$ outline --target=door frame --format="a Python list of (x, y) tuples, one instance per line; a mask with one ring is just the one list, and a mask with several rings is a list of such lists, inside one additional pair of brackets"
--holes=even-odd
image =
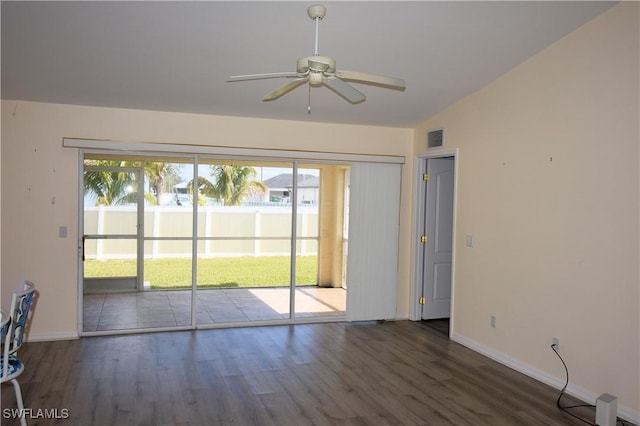
[(449, 336), (454, 329), (455, 307), (455, 275), (456, 253), (456, 234), (457, 228), (456, 224), (457, 212), (458, 188), (459, 153), (457, 148), (435, 148), (416, 154), (414, 159), (413, 188), (412, 250), (411, 265), (412, 276), (410, 290), (409, 320), (414, 321), (420, 321), (422, 317), (422, 311), (419, 299), (422, 293), (424, 264), (423, 266), (422, 246), (420, 235), (421, 223), (424, 223), (426, 213), (425, 206), (425, 192), (422, 185), (417, 184), (422, 181), (422, 176), (426, 171), (426, 159), (452, 157), (454, 161), (453, 228), (452, 243), (451, 300)]

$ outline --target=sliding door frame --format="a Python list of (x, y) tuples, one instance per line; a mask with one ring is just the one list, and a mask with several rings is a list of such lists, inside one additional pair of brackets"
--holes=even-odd
[[(293, 171), (293, 186), (297, 188), (297, 173), (299, 163), (312, 164), (352, 165), (356, 163), (388, 163), (401, 165), (405, 163), (405, 156), (394, 156), (358, 154), (350, 154), (310, 151), (296, 151), (202, 146), (128, 142), (65, 138), (63, 142), (63, 147), (79, 149), (79, 170), (84, 171), (84, 160), (86, 155), (104, 154), (145, 159), (167, 157), (192, 160), (194, 167), (194, 179), (198, 179), (198, 167), (201, 159), (248, 161), (281, 162), (291, 163)], [(171, 330), (241, 326), (297, 323), (310, 322), (308, 318), (297, 321), (295, 315), (295, 296), (296, 284), (295, 279), (297, 239), (297, 191), (292, 191), (291, 255), (290, 270), (290, 312), (289, 319), (268, 321), (198, 325), (196, 320), (197, 282), (197, 247), (198, 241), (197, 203), (194, 203), (192, 246), (191, 326), (163, 327), (148, 329), (133, 329), (117, 330), (118, 334)], [(80, 335), (94, 335), (113, 334), (113, 332), (83, 332), (83, 303), (82, 268), (78, 268), (78, 320)], [(83, 229), (83, 205), (79, 205), (79, 220), (78, 229)], [(78, 178), (78, 191), (81, 201), (84, 190), (82, 178)], [(314, 318), (314, 322), (322, 322), (328, 319)], [(333, 317), (329, 320), (338, 321), (341, 317)], [(81, 247), (79, 242), (79, 257)]]

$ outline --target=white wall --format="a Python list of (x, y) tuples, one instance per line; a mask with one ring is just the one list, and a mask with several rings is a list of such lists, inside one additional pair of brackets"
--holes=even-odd
[[(350, 153), (411, 156), (412, 130), (392, 128), (296, 122), (105, 108), (11, 101), (2, 101), (2, 166), (1, 171), (2, 217), (2, 292), (3, 306), (16, 285), (26, 278), (34, 281), (40, 294), (29, 337), (33, 339), (77, 336), (77, 327), (78, 150), (61, 146), (63, 137), (124, 141), (321, 151)], [(408, 313), (408, 298), (409, 264), (399, 272), (398, 296), (400, 317)], [(410, 225), (410, 209), (404, 209), (403, 220), (404, 238), (408, 238)], [(57, 238), (60, 225), (68, 226), (68, 238)], [(409, 243), (405, 242), (400, 254), (401, 258), (408, 259)], [(402, 171), (406, 183), (411, 172), (411, 161)], [(410, 199), (409, 188), (402, 188), (404, 202)]]
[[(573, 387), (595, 395), (606, 392), (618, 396), (618, 405), (637, 416), (640, 398), (639, 279), (639, 3), (631, 1), (614, 7), (487, 86), (420, 125), (414, 136), (414, 151), (423, 152), (425, 130), (443, 128), (446, 148), (459, 147), (459, 167), (454, 333), (464, 341), (564, 382), (564, 368), (550, 348), (554, 335), (560, 339), (561, 353), (569, 367)], [(474, 248), (465, 247), (465, 235), (474, 235)], [(490, 328), (490, 315), (496, 315), (497, 328)]]

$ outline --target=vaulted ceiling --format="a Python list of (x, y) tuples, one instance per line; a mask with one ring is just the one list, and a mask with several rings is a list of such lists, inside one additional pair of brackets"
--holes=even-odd
[(229, 75), (294, 71), (297, 58), (314, 54), (315, 23), (306, 15), (311, 2), (232, 1), (192, 2), (98, 2), (19, 2), (1, 1), (2, 99), (7, 99), (208, 114), (399, 127), (411, 127), (484, 86), (612, 6), (616, 2), (574, 1), (464, 2), (326, 1), (327, 15), (319, 24), (319, 54), (334, 57), (338, 68), (401, 77), (407, 82), (405, 92), (354, 83), (355, 87), (368, 97), (365, 102), (353, 106), (325, 87), (313, 88), (302, 86), (274, 101), (262, 102), (263, 95), (287, 82), (286, 78), (227, 83)]

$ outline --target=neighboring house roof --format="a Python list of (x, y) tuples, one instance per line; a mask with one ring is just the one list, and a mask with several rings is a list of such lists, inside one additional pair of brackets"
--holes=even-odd
[[(263, 181), (267, 187), (272, 188), (288, 188), (292, 187), (293, 174), (289, 174), (285, 173), (273, 177)], [(306, 174), (298, 174), (298, 179), (297, 183), (299, 188), (308, 187), (319, 187), (319, 177), (314, 175)]]

